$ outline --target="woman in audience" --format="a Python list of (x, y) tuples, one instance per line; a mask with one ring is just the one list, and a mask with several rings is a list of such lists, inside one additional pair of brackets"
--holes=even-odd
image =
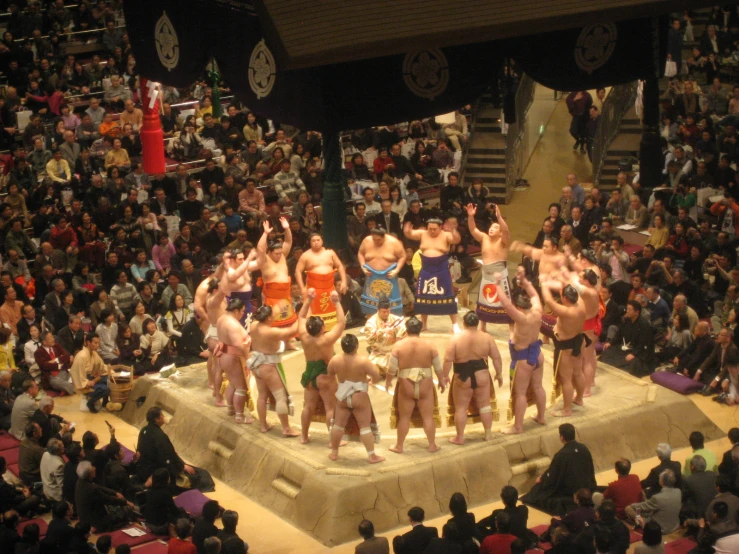
[(219, 212), (226, 201), (221, 194), (219, 187), (216, 183), (209, 183), (207, 191), (204, 195), (203, 200), (204, 205), (212, 212)]
[(116, 316), (115, 312), (106, 309), (101, 312), (100, 319), (100, 323), (95, 327), (95, 332), (100, 339), (100, 344), (98, 353), (107, 364), (113, 364), (117, 363), (120, 353), (117, 347), (116, 342), (118, 334), (118, 326), (116, 322)]
[(319, 215), (311, 202), (306, 205), (306, 211), (303, 217), (300, 218), (301, 222), (301, 226), (305, 229), (308, 234), (320, 232), (322, 222), (319, 219)]
[(479, 531), (477, 530), (475, 517), (473, 513), (467, 511), (467, 506), (465, 497), (461, 493), (457, 492), (452, 495), (449, 502), (449, 509), (453, 517), (448, 520), (448, 522), (454, 522), (459, 530), (459, 544), (462, 545), (466, 553), (469, 549), (470, 543), (474, 544), (472, 539), (480, 539)]
[(131, 327), (127, 324), (122, 322), (118, 324), (118, 332), (116, 340), (116, 344), (119, 354), (119, 358), (118, 363), (135, 368), (139, 359), (143, 353), (140, 347), (140, 338), (138, 334), (133, 333)]
[(664, 247), (664, 250), (667, 251), (676, 258), (680, 260), (685, 260), (689, 252), (689, 244), (685, 232), (685, 228), (682, 223), (679, 222), (674, 225), (674, 234), (670, 235), (667, 243)]
[(390, 198), (392, 201), (392, 206), (391, 210), (395, 213), (397, 213), (402, 222), (404, 217), (408, 210), (407, 202), (402, 196), (400, 188), (396, 185), (392, 185), (390, 188)]
[(595, 204), (595, 202), (591, 196), (586, 196), (584, 203), (584, 207), (582, 216), (582, 220), (586, 225), (586, 229), (591, 229), (593, 225), (600, 227), (604, 214), (603, 210)]
[(10, 342), (11, 330), (3, 326), (4, 327), (0, 327), (0, 370), (13, 370), (17, 369), (13, 353), (14, 345)]
[(297, 201), (291, 206), (292, 210), (292, 217), (304, 218), (306, 211), (306, 207), (310, 200), (309, 194), (305, 191), (298, 192)]
[[(132, 305), (133, 315), (128, 324), (133, 333), (139, 336), (143, 335), (143, 324), (148, 319), (152, 319), (153, 314), (148, 314), (146, 305), (142, 300), (138, 300)], [(141, 295), (141, 288), (147, 288), (149, 293), (151, 292), (151, 288), (148, 283), (144, 283), (143, 287), (139, 287), (139, 295)]]
[(176, 347), (177, 339), (182, 336), (182, 329), (187, 322), (193, 317), (193, 313), (189, 308), (185, 306), (185, 302), (183, 296), (179, 294), (174, 294), (170, 301), (170, 305), (165, 317), (167, 328), (167, 334), (172, 342), (173, 346)]
[(76, 310), (88, 313), (95, 289), (100, 286), (96, 275), (90, 272), (90, 267), (86, 264), (76, 264), (72, 280), (72, 287), (76, 297)]
[(157, 371), (166, 365), (172, 363), (169, 351), (169, 338), (162, 331), (158, 330), (157, 326), (153, 319), (149, 319), (144, 324), (144, 333), (141, 337), (140, 342), (140, 346), (145, 356), (148, 363), (147, 371)]
[(290, 170), (296, 172), (299, 176), (305, 167), (306, 160), (310, 157), (310, 152), (306, 152), (303, 144), (298, 143), (293, 150), (292, 154), (290, 158), (291, 164)]
[(105, 262), (105, 246), (101, 239), (102, 233), (100, 233), (97, 227), (92, 221), (91, 215), (86, 211), (82, 216), (82, 220), (81, 224), (77, 229), (77, 234), (79, 242), (79, 257), (82, 262), (89, 264), (97, 269), (103, 269)]
[(654, 521), (649, 521), (644, 526), (644, 530), (641, 543), (637, 544), (633, 554), (664, 554), (664, 547), (662, 537), (662, 531), (658, 523)]
[(668, 329), (667, 340), (667, 344), (658, 355), (659, 361), (664, 362), (672, 360), (681, 352), (690, 345), (693, 339), (690, 329), (690, 324), (688, 318), (687, 313), (681, 313), (676, 315), (672, 319), (672, 326)]
[[(64, 327), (68, 324), (71, 315), (75, 314), (75, 310), (74, 306), (75, 300), (73, 291), (69, 290), (66, 290), (61, 293), (62, 305), (57, 307), (51, 315), (51, 317), (46, 317), (53, 327), (56, 334)], [(80, 317), (84, 317), (84, 312), (81, 311), (77, 313)]]
[(549, 213), (548, 217), (543, 220), (546, 221), (548, 220), (552, 223), (553, 227), (552, 235), (558, 240), (561, 232), (562, 227), (565, 225), (565, 221), (560, 217), (560, 208), (559, 204), (555, 203), (551, 203), (549, 206)]
[(108, 296), (108, 294), (103, 287), (97, 287), (93, 292), (93, 298), (94, 300), (90, 307), (90, 316), (92, 328), (96, 328), (102, 321), (102, 313), (106, 310), (111, 313), (118, 313), (114, 303)]
[(131, 236), (127, 237), (123, 229), (118, 227), (114, 232), (114, 238), (110, 243), (108, 247), (107, 253), (114, 252), (116, 253), (121, 263), (126, 264), (130, 264), (134, 262), (134, 258), (132, 252), (137, 248), (141, 247), (143, 243), (141, 234), (136, 234), (136, 237)]
[[(145, 308), (145, 313), (151, 317), (155, 317), (160, 314), (160, 294), (155, 294), (153, 285), (147, 280), (139, 283), (137, 287), (139, 294), (140, 301), (141, 301)], [(156, 270), (150, 270), (147, 274), (152, 273), (156, 273)], [(136, 308), (134, 305), (134, 313), (136, 313)], [(136, 333), (139, 334), (143, 334), (143, 326), (142, 328), (142, 333)], [(142, 319), (141, 325), (143, 325), (143, 321)]]
[(378, 156), (374, 161), (373, 165), (375, 180), (379, 182), (386, 173), (392, 175), (395, 168), (394, 162), (390, 156), (387, 148), (383, 147), (378, 149)]
[(125, 238), (139, 240), (141, 229), (133, 213), (131, 206), (126, 206), (123, 211), (123, 217), (114, 224), (111, 229), (116, 229), (121, 228), (125, 233)]
[(248, 112), (246, 118), (246, 123), (242, 129), (246, 142), (253, 141), (258, 145), (263, 146), (266, 144), (263, 138), (263, 132), (262, 127), (258, 124), (256, 115), (252, 112)]
[(678, 139), (679, 126), (676, 122), (672, 121), (671, 117), (667, 114), (665, 114), (662, 119), (662, 122), (660, 126), (660, 136), (667, 140), (668, 142), (673, 141)]
[(478, 208), (478, 214), (483, 212), (488, 201), (487, 198), (489, 194), (489, 189), (483, 185), (482, 179), (474, 177), (472, 185), (468, 189), (464, 201), (465, 206), (471, 204)]
[(147, 271), (156, 269), (156, 268), (152, 260), (147, 258), (147, 250), (141, 249), (136, 254), (136, 262), (129, 267), (135, 284), (145, 281)]
[(688, 278), (697, 284), (700, 285), (704, 282), (703, 269), (704, 257), (699, 246), (693, 245), (690, 250), (690, 254), (683, 267), (683, 270)]
[(649, 238), (645, 241), (645, 244), (650, 244), (657, 250), (664, 247), (668, 243), (669, 235), (669, 230), (665, 225), (663, 216), (658, 214), (654, 216), (653, 220), (654, 226), (649, 228), (648, 231), (650, 234)]
[(283, 147), (278, 146), (273, 149), (272, 154), (269, 158), (262, 160), (256, 169), (259, 174), (261, 174), (263, 179), (270, 179), (281, 170), (281, 165), (282, 161), (285, 157)]
[(39, 374), (39, 370), (35, 360), (35, 351), (41, 346), (40, 335), (40, 327), (36, 324), (31, 324), (29, 328), (30, 338), (24, 345), (24, 361), (32, 376)]
[(155, 244), (157, 244), (157, 237), (161, 231), (155, 214), (151, 212), (149, 204), (145, 203), (141, 205), (141, 213), (136, 221), (142, 232), (141, 238), (144, 249), (147, 252), (151, 252)]
[(351, 165), (349, 172), (351, 177), (356, 181), (370, 181), (374, 180), (370, 171), (366, 164), (363, 155), (358, 152), (352, 156)]

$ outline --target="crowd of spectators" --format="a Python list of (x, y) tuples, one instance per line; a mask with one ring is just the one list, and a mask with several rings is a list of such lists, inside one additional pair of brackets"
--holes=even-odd
[[(643, 481), (631, 471), (631, 462), (623, 457), (614, 463), (615, 479), (606, 486), (596, 486), (592, 460), (587, 445), (575, 442), (575, 427), (565, 423), (558, 429), (564, 448), (554, 456), (550, 467), (537, 482), (548, 499), (558, 501), (547, 505), (556, 509), (546, 511), (554, 516), (550, 525), (536, 531), (529, 528), (529, 504), (543, 508), (530, 501), (530, 494), (520, 499), (517, 489), (509, 484), (499, 492), (504, 506), (478, 521), (468, 509), (464, 494), (457, 492), (451, 496), (448, 507), (451, 517), (441, 529), (424, 525), (425, 510), (415, 506), (408, 511), (410, 531), (394, 537), (391, 548), (397, 554), (520, 554), (539, 547), (539, 543), (550, 543), (545, 549), (556, 554), (626, 554), (632, 542), (630, 534), (634, 528), (642, 535), (634, 553), (648, 554), (665, 552), (664, 539), (680, 528), (697, 543), (695, 552), (733, 553), (739, 546), (739, 427), (729, 430), (731, 447), (719, 461), (704, 445), (704, 436), (698, 431), (690, 435), (691, 453), (683, 463), (671, 459), (672, 450), (669, 444), (661, 443), (656, 447), (657, 464)], [(372, 521), (364, 520), (359, 524), (358, 531), (363, 540), (356, 548), (356, 554), (381, 554), (390, 552), (390, 543), (386, 538), (375, 536)], [(568, 451), (568, 444), (576, 444), (576, 449)]]
[[(45, 395), (36, 405), (35, 398), (38, 388), (29, 379), (24, 395), (16, 401), (12, 414), (14, 424), (22, 430), (18, 457), (19, 481), (6, 481), (6, 459), (0, 456), (0, 551), (11, 553), (45, 552), (63, 554), (107, 554), (111, 551), (111, 536), (105, 533), (143, 521), (150, 533), (170, 540), (169, 552), (176, 554), (247, 554), (248, 546), (237, 534), (238, 512), (221, 509), (215, 500), (206, 501), (196, 517), (174, 503), (173, 497), (187, 489), (180, 476), (189, 474), (193, 488), (196, 482), (193, 476), (202, 471), (188, 465), (178, 455), (162, 428), (165, 421), (160, 408), (151, 408), (147, 413), (147, 424), (140, 432), (136, 451), (133, 455), (116, 440), (114, 428), (109, 425), (109, 442), (103, 445), (95, 433), (86, 430), (79, 441), (74, 439), (75, 427), (54, 412), (54, 399)], [(18, 523), (50, 512), (52, 517), (44, 534), (35, 521), (28, 524), (19, 532)], [(198, 480), (202, 490), (213, 490), (212, 481)], [(215, 521), (220, 517), (223, 529), (216, 528)], [(91, 534), (99, 535), (95, 544), (90, 541)]]

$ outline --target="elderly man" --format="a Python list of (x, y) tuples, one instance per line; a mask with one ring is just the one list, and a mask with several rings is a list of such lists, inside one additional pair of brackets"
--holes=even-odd
[(100, 485), (95, 482), (96, 474), (96, 468), (88, 461), (81, 461), (77, 467), (78, 480), (75, 489), (75, 506), (80, 522), (89, 524), (95, 528), (97, 532), (112, 530), (121, 526), (129, 521), (128, 512), (119, 510), (108, 510), (108, 507), (127, 507), (133, 509), (135, 505), (126, 501), (123, 495)]
[(646, 228), (648, 222), (649, 216), (647, 209), (642, 203), (638, 195), (633, 194), (629, 200), (629, 207), (625, 216), (625, 224), (635, 225), (638, 229), (642, 229)]
[(694, 333), (696, 327), (699, 321), (699, 318), (696, 312), (688, 304), (686, 297), (681, 294), (677, 294), (673, 300), (673, 308), (671, 316), (673, 318), (682, 314), (686, 314), (689, 320), (691, 333)]
[(60, 344), (56, 343), (54, 336), (51, 332), (46, 332), (41, 335), (41, 346), (34, 352), (34, 358), (41, 372), (41, 380), (42, 388), (65, 392), (69, 395), (75, 395), (75, 387), (72, 381), (69, 371), (73, 360), (70, 355)]
[(716, 338), (716, 343), (712, 352), (702, 363), (693, 376), (694, 381), (700, 381), (707, 384), (707, 388), (704, 389), (705, 393), (710, 394), (718, 391), (719, 385), (726, 392), (729, 388), (728, 383), (724, 384), (730, 367), (735, 367), (739, 366), (739, 350), (733, 341), (733, 332), (729, 327), (724, 327), (719, 332)]
[(574, 201), (572, 193), (572, 189), (569, 185), (562, 188), (562, 195), (559, 200), (560, 210), (560, 216), (566, 221), (570, 219), (571, 215), (571, 210), (574, 205)]
[(569, 249), (570, 254), (576, 256), (582, 251), (582, 244), (574, 235), (572, 225), (565, 225), (561, 228), (558, 246), (559, 250), (564, 253)]
[(64, 445), (61, 440), (52, 437), (46, 446), (46, 451), (42, 456), (40, 466), (41, 479), (43, 486), (43, 492), (46, 499), (56, 502), (62, 501), (62, 492), (64, 477), (64, 469), (65, 463), (62, 457), (64, 454)]
[(30, 378), (23, 382), (22, 388), (24, 392), (15, 399), (11, 415), (11, 421), (10, 434), (21, 441), (25, 435), (25, 429), (37, 409), (36, 398), (39, 392), (39, 388), (35, 381)]
[(53, 398), (49, 396), (44, 396), (39, 402), (38, 408), (31, 417), (31, 421), (37, 423), (41, 429), (42, 433), (38, 443), (45, 448), (48, 442), (53, 438), (61, 439), (63, 434), (73, 430), (73, 426), (61, 416), (53, 414), (55, 403)]
[(663, 534), (670, 534), (680, 527), (681, 491), (676, 486), (676, 475), (668, 469), (662, 472), (659, 477), (659, 483), (661, 490), (643, 502), (633, 504), (625, 508), (625, 514), (630, 521), (642, 527), (648, 521), (654, 521), (659, 524)]
[(388, 234), (384, 228), (376, 227), (361, 242), (357, 256), (360, 265), (366, 275), (365, 282), (361, 303), (364, 313), (370, 314), (376, 312), (382, 298), (388, 299), (392, 312), (397, 315), (402, 315), (403, 309), (397, 275), (402, 269), (406, 262), (406, 253), (400, 240), (393, 236)]
[(715, 345), (714, 341), (710, 334), (710, 328), (708, 322), (700, 321), (696, 326), (694, 332), (694, 340), (673, 359), (673, 363), (676, 367), (676, 371), (688, 377), (692, 378), (704, 360), (708, 358), (714, 349)]
[(668, 470), (672, 471), (676, 481), (675, 487), (680, 488), (682, 478), (680, 462), (671, 460), (671, 456), (672, 450), (670, 445), (666, 443), (661, 443), (657, 445), (656, 452), (659, 464), (651, 469), (647, 477), (640, 482), (646, 498), (649, 498), (661, 490), (661, 485), (659, 481), (659, 477), (663, 471)]
[(406, 330), (403, 324), (404, 320), (402, 315), (395, 315), (391, 313), (391, 302), (385, 297), (380, 297), (377, 306), (377, 312), (367, 320), (363, 332), (367, 340), (368, 346), (369, 358), (375, 365), (383, 378), (388, 373), (391, 352), (396, 342), (404, 338), (406, 334)]

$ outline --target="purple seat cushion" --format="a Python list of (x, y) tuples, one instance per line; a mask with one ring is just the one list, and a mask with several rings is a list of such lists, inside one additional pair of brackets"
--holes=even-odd
[(692, 379), (678, 373), (673, 373), (664, 371), (652, 373), (650, 377), (653, 382), (669, 389), (684, 395), (691, 394), (700, 391), (703, 387), (702, 383), (693, 381)]
[(121, 445), (124, 455), (124, 459), (123, 457), (122, 464), (125, 466), (129, 465), (132, 461), (134, 454), (134, 452), (122, 445)]
[[(0, 451), (2, 451), (19, 447), (20, 441), (10, 435), (6, 433), (2, 433), (0, 436)], [(2, 452), (0, 452), (0, 455), (2, 455)]]
[(665, 554), (686, 554), (696, 547), (697, 543), (693, 539), (689, 537), (684, 537), (671, 542), (666, 544), (664, 550)]
[(40, 536), (41, 538), (45, 537), (48, 531), (48, 526), (47, 522), (40, 518), (33, 519), (19, 522), (17, 529), (18, 534), (22, 536), (23, 530), (27, 525), (36, 523), (39, 527)]
[[(150, 543), (153, 541), (157, 540), (157, 537), (147, 531), (143, 536), (132, 537), (125, 533), (123, 529), (109, 533), (103, 533), (104, 535), (108, 535), (111, 537), (112, 545), (114, 548), (119, 545), (126, 544), (132, 547), (143, 544)], [(130, 526), (125, 528), (128, 529), (132, 527)]]
[(5, 450), (0, 452), (0, 456), (4, 457), (7, 466), (14, 465), (18, 464), (19, 454), (19, 449), (20, 448), (16, 447), (11, 449)]
[(200, 517), (202, 514), (202, 510), (205, 503), (211, 500), (200, 491), (196, 489), (192, 489), (179, 494), (174, 500), (176, 506), (183, 509), (192, 517)]

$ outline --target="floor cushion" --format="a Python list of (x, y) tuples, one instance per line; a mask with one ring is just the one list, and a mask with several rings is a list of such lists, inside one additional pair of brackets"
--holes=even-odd
[[(158, 538), (147, 531), (144, 535), (140, 536), (132, 537), (125, 533), (123, 528), (122, 529), (109, 533), (103, 533), (104, 535), (108, 535), (111, 537), (112, 545), (114, 548), (119, 545), (126, 544), (132, 547), (143, 544), (149, 543), (156, 540)], [(125, 529), (129, 529), (132, 527), (141, 528), (136, 526), (127, 526)]]
[(211, 499), (206, 496), (200, 491), (196, 489), (192, 489), (179, 494), (174, 500), (176, 506), (185, 510), (192, 517), (201, 517), (203, 506)]
[(694, 393), (700, 391), (704, 386), (702, 383), (694, 381), (690, 378), (678, 373), (674, 373), (666, 371), (652, 373), (650, 377), (653, 382), (678, 393), (685, 395)]

